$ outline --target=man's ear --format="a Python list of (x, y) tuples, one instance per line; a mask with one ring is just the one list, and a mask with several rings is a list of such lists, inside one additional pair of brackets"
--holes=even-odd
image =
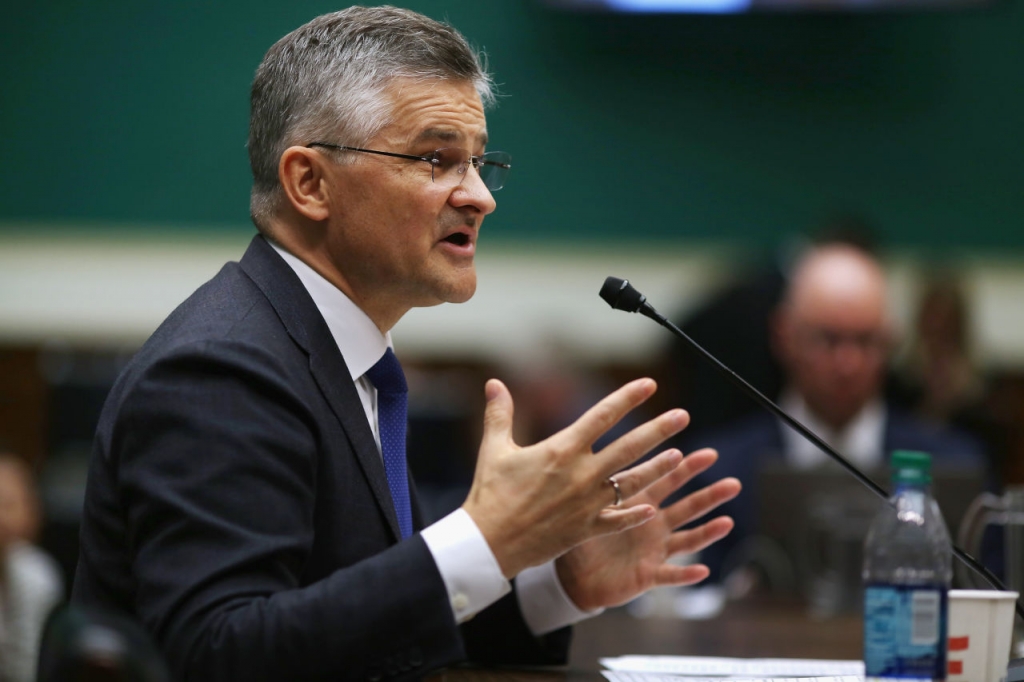
[(296, 211), (310, 220), (319, 222), (327, 219), (330, 213), (329, 196), (329, 186), (327, 182), (327, 160), (316, 150), (299, 146), (294, 146), (284, 150), (279, 163), (279, 179), (285, 194)]

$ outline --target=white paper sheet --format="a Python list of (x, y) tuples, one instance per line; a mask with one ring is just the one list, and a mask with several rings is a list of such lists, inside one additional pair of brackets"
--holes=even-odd
[(757, 679), (728, 677), (696, 677), (649, 673), (604, 671), (603, 676), (610, 682), (722, 682), (726, 680), (733, 682), (784, 682), (864, 682), (864, 677), (859, 675), (849, 676), (841, 676), (786, 678), (761, 678)]
[(642, 656), (633, 655), (600, 659), (601, 664), (613, 671), (622, 672), (657, 673), (702, 677), (733, 678), (759, 680), (770, 678), (817, 677), (862, 677), (864, 673), (863, 661), (853, 660), (787, 659), (771, 658), (750, 659), (746, 658), (683, 656)]

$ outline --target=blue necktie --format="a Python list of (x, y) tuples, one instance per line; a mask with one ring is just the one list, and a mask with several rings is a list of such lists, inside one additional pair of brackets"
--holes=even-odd
[(412, 522), (406, 458), (407, 398), (407, 384), (400, 364), (392, 349), (388, 348), (383, 357), (366, 373), (377, 391), (378, 421), (381, 446), (386, 475), (397, 517), (402, 538), (408, 538), (412, 533)]

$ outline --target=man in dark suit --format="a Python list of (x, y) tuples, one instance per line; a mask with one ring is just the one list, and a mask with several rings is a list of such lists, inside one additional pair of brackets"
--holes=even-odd
[[(892, 331), (887, 312), (888, 298), (886, 277), (879, 263), (868, 252), (847, 243), (827, 243), (810, 248), (796, 264), (772, 322), (774, 350), (784, 371), (787, 383), (779, 399), (780, 406), (831, 445), (859, 468), (876, 472), (884, 468), (893, 450), (906, 449), (932, 453), (936, 466), (951, 466), (985, 473), (979, 445), (968, 436), (920, 420), (886, 403), (882, 391), (892, 343)], [(717, 449), (720, 458), (715, 473), (736, 477), (745, 486), (745, 494), (723, 505), (722, 510), (734, 519), (735, 529), (726, 539), (702, 552), (701, 560), (709, 566), (716, 581), (748, 559), (749, 539), (759, 531), (759, 472), (786, 467), (796, 471), (834, 470), (837, 476), (847, 476), (846, 472), (795, 431), (770, 414), (760, 412), (717, 429), (687, 435), (686, 440), (697, 440)], [(700, 486), (703, 476), (690, 485)]]
[(511, 164), (507, 154), (488, 151), (484, 105), (492, 99), (490, 80), (464, 38), (449, 26), (398, 8), (353, 8), (315, 19), (273, 45), (254, 76), (249, 149), (254, 177), (251, 211), (259, 232), (239, 263), (231, 263), (171, 314), (134, 358), (110, 393), (98, 427), (87, 489), (74, 601), (139, 618), (182, 680), (412, 679), (456, 661), (546, 663), (565, 660), (569, 624), (659, 585), (693, 583), (708, 575), (705, 566), (674, 566), (671, 556), (699, 549), (729, 533), (731, 520), (715, 518), (693, 531), (675, 530), (738, 493), (739, 483), (727, 479), (664, 509), (659, 503), (716, 459), (710, 450), (684, 457), (674, 448), (630, 469), (629, 464), (687, 425), (687, 413), (674, 409), (634, 429), (595, 454), (592, 443), (656, 389), (651, 379), (635, 380), (608, 396), (570, 427), (539, 444), (523, 448), (512, 441), (513, 398), (498, 380), (487, 382), (484, 432), (473, 485), (461, 509), (424, 529), (404, 460), (404, 379), (391, 348), (390, 329), (410, 308), (469, 299), (477, 283), (473, 260), (479, 231)]

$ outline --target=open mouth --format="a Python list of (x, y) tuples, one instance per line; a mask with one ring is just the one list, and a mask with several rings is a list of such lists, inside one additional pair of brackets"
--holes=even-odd
[(464, 246), (468, 245), (470, 240), (468, 234), (459, 232), (446, 236), (442, 241), (451, 243), (457, 246)]

